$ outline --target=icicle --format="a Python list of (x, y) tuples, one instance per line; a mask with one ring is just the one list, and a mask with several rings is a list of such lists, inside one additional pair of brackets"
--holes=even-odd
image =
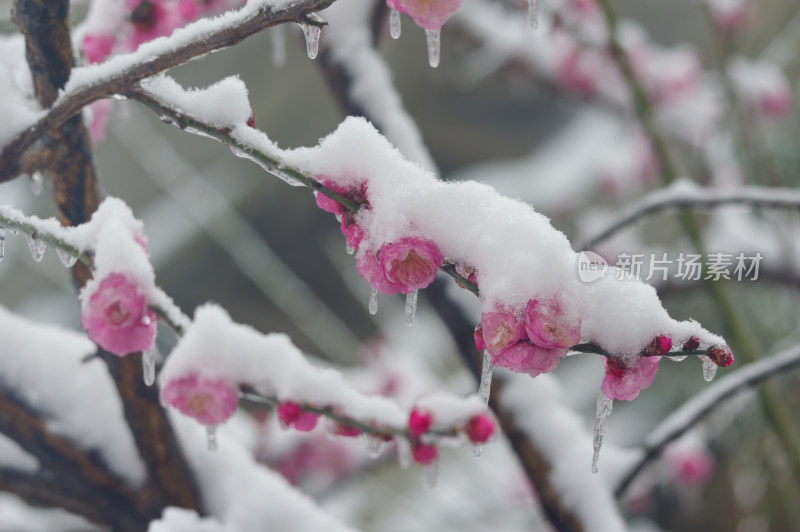
[(379, 457), (383, 449), (385, 444), (385, 440), (380, 437), (371, 435), (364, 433), (363, 436), (366, 445), (368, 458), (375, 459)]
[(77, 258), (66, 251), (56, 247), (56, 253), (61, 263), (67, 268), (71, 268), (77, 262)]
[(538, 0), (528, 0), (528, 10), (530, 25), (531, 29), (536, 29), (538, 26)]
[(405, 315), (405, 319), (406, 323), (409, 327), (413, 325), (417, 307), (417, 303), (418, 291), (414, 289), (414, 291), (406, 295)]
[(399, 11), (395, 9), (390, 10), (389, 22), (390, 36), (394, 39), (398, 39), (401, 35), (401, 15)]
[(312, 24), (300, 24), (304, 34), (305, 38), (307, 53), (309, 59), (314, 59), (317, 57), (319, 48), (319, 42), (321, 31), (320, 27)]
[(155, 345), (152, 349), (143, 351), (142, 354), (143, 376), (144, 382), (146, 386), (151, 386), (155, 383), (156, 375), (156, 366)]
[(2, 260), (4, 256), (5, 240), (5, 228), (1, 226), (0, 227), (0, 260)]
[(432, 489), (435, 487), (438, 477), (438, 462), (439, 461), (435, 460), (430, 463), (423, 466), (425, 478), (425, 486), (430, 489)]
[(669, 359), (673, 361), (674, 362), (681, 362), (687, 358), (687, 355), (683, 355), (681, 356), (674, 356), (666, 357)]
[(411, 462), (411, 449), (409, 440), (405, 437), (399, 436), (396, 440), (398, 463), (401, 469), (406, 469), (410, 466)]
[(261, 161), (252, 155), (236, 148), (231, 147), (232, 153), (238, 157), (250, 160), (260, 166), (261, 168), (282, 180), (291, 186), (303, 186), (303, 183), (285, 173), (281, 167), (274, 168)]
[(283, 67), (286, 63), (286, 38), (284, 29), (284, 25), (278, 25), (273, 28), (271, 33), (272, 39), (272, 61), (274, 66), (279, 67)]
[(604, 392), (601, 391), (598, 396), (596, 407), (596, 415), (593, 430), (593, 445), (592, 472), (597, 474), (598, 470), (599, 455), (606, 430), (606, 417), (611, 414), (613, 406), (613, 400), (607, 398)]
[(712, 361), (710, 357), (703, 355), (699, 355), (702, 363), (704, 381), (709, 382), (714, 379), (718, 366)]
[(483, 445), (481, 444), (475, 444), (473, 447), (473, 456), (475, 459), (479, 459), (481, 457), (482, 453), (482, 449)]
[(378, 307), (378, 303), (377, 298), (378, 292), (376, 289), (372, 289), (370, 296), (368, 307), (369, 312), (374, 315), (377, 313)]
[(42, 172), (34, 172), (31, 176), (31, 185), (32, 193), (36, 196), (42, 195), (44, 179)]
[(489, 400), (493, 370), (493, 365), (489, 351), (484, 351), (482, 365), (482, 370), (479, 387), (478, 394), (482, 399), (485, 405), (487, 405)]
[(429, 64), (432, 68), (438, 67), (440, 59), (440, 29), (426, 29), (427, 45)]
[(30, 252), (33, 258), (37, 262), (41, 262), (43, 258), (46, 248), (46, 243), (37, 238), (35, 235), (26, 235), (26, 240), (27, 240)]
[(207, 439), (207, 445), (209, 451), (217, 451), (217, 425), (206, 425)]
[(346, 247), (346, 251), (348, 255), (353, 255), (355, 252), (355, 248), (349, 244), (347, 244)]

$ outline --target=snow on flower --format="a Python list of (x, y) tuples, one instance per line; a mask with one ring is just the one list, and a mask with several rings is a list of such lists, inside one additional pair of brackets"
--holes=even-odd
[(480, 327), (482, 332), (481, 339), (485, 344), (485, 348), (493, 356), (498, 356), (501, 352), (527, 337), (524, 326), (520, 319), (510, 313), (500, 312), (488, 312), (482, 314)]
[(553, 349), (569, 347), (579, 342), (581, 321), (578, 309), (565, 301), (561, 301), (555, 297), (541, 300), (536, 299), (528, 302), (525, 313), (525, 330), (531, 342), (538, 346), (549, 349)]
[(764, 61), (754, 61), (741, 57), (735, 57), (730, 62), (728, 73), (740, 98), (762, 117), (774, 119), (783, 117), (791, 110), (793, 97), (791, 87), (784, 73), (774, 64)]
[(388, 243), (381, 247), (377, 254), (369, 250), (359, 253), (357, 260), (357, 269), (359, 273), (370, 285), (374, 289), (383, 294), (388, 295), (400, 293), (407, 294), (428, 286), (433, 280), (437, 271), (443, 260), (443, 256), (436, 244), (430, 240), (416, 237), (406, 237), (397, 241)]
[(119, 356), (152, 348), (156, 332), (156, 316), (148, 307), (146, 299), (138, 285), (121, 273), (113, 273), (102, 279), (97, 288), (88, 298), (88, 304), (84, 305), (81, 318), (83, 328), (87, 330), (90, 339), (108, 351)]
[(201, 377), (197, 373), (168, 381), (161, 394), (163, 401), (179, 410), (183, 414), (193, 418), (205, 425), (216, 425), (224, 422), (231, 417), (236, 410), (238, 402), (238, 390), (229, 383), (221, 379), (212, 379)]
[(447, 20), (462, 4), (464, 0), (387, 0), (388, 7), (395, 9), (412, 17), (416, 24), (423, 29), (434, 30), (441, 28)]

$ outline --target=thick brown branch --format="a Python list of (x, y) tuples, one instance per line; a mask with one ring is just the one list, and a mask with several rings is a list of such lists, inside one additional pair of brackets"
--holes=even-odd
[[(131, 58), (137, 58), (138, 53), (142, 60), (125, 62), (117, 60), (121, 66), (117, 71), (103, 77), (102, 81), (71, 88), (42, 119), (30, 128), (22, 132), (0, 151), (0, 183), (14, 178), (20, 171), (19, 160), (30, 146), (49, 131), (58, 127), (94, 101), (117, 94), (124, 94), (129, 87), (140, 81), (213, 51), (233, 46), (244, 39), (269, 27), (288, 22), (303, 22), (308, 13), (321, 10), (331, 5), (336, 0), (306, 0), (274, 10), (267, 6), (235, 26), (221, 26), (197, 39), (188, 39), (172, 49), (145, 55), (141, 50), (147, 51), (147, 44), (143, 45), (138, 52), (131, 54)], [(27, 2), (16, 0), (23, 4)], [(89, 69), (98, 67), (85, 67)]]

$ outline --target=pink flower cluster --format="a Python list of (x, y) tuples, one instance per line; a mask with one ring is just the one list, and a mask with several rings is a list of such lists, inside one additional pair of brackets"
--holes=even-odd
[(157, 327), (155, 314), (149, 309), (147, 300), (137, 283), (121, 273), (111, 273), (102, 279), (93, 293), (84, 295), (81, 318), (83, 328), (87, 330), (89, 338), (106, 350), (118, 356), (124, 356), (130, 353), (151, 349), (153, 345)]
[(235, 412), (238, 402), (238, 388), (222, 379), (200, 377), (196, 372), (184, 377), (171, 380), (163, 389), (161, 394), (163, 402), (176, 408), (183, 414), (193, 418), (205, 425), (217, 425), (229, 419)]
[(386, 0), (387, 6), (391, 8), (411, 16), (415, 23), (420, 27), (427, 30), (436, 30), (441, 28), (447, 20), (462, 4), (464, 0)]
[(491, 354), (493, 365), (506, 368), (519, 373), (526, 373), (533, 377), (552, 371), (567, 354), (569, 347), (579, 342), (581, 321), (577, 311), (567, 303), (555, 297), (545, 299), (537, 299), (528, 301), (523, 317), (513, 312), (487, 312), (482, 315), (482, 319), (475, 332), (476, 347), (480, 350), (486, 350)]
[[(407, 430), (411, 443), (412, 457), (415, 462), (425, 465), (433, 463), (439, 454), (436, 446), (424, 441), (424, 436), (430, 432), (433, 424), (433, 416), (428, 412), (415, 409), (410, 412), (407, 426)], [(486, 443), (496, 431), (495, 423), (485, 414), (480, 414), (468, 420), (461, 429), (466, 435), (470, 442), (476, 445)]]
[(388, 295), (400, 293), (407, 294), (426, 287), (433, 282), (435, 275), (443, 260), (443, 256), (436, 244), (429, 240), (416, 237), (406, 237), (394, 242), (384, 244), (377, 253), (367, 249), (357, 257), (357, 271), (370, 285), (374, 289), (383, 294)]

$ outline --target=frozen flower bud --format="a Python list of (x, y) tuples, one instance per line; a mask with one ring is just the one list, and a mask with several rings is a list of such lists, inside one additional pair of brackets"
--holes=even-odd
[(409, 15), (420, 28), (433, 30), (441, 28), (446, 21), (461, 5), (464, 0), (387, 0), (387, 6)]
[(487, 349), (491, 355), (496, 356), (502, 351), (526, 338), (526, 332), (521, 320), (512, 314), (503, 312), (488, 312), (482, 314), (481, 320), (482, 336)]
[(614, 357), (604, 357), (605, 375), (601, 385), (601, 389), (608, 399), (631, 400), (638, 396), (640, 392), (650, 386), (658, 369), (660, 357), (656, 356), (649, 357), (639, 357), (633, 362)]
[(473, 336), (474, 338), (476, 349), (480, 352), (484, 351), (487, 346), (483, 337), (482, 325), (478, 324), (475, 329)]
[[(343, 214), (346, 211), (345, 207), (335, 200), (318, 191), (315, 191), (316, 203), (319, 208), (327, 212), (339, 215)], [(331, 191), (342, 196), (346, 196), (347, 192), (345, 188), (338, 185), (332, 181), (327, 179), (320, 179), (321, 184)]]
[(356, 437), (360, 435), (361, 431), (354, 427), (348, 425), (342, 424), (338, 424), (334, 430), (334, 434), (345, 437)]
[[(465, 279), (471, 283), (475, 286), (477, 286), (477, 272), (473, 267), (457, 263), (455, 266), (455, 271)], [(462, 288), (466, 288), (466, 286), (457, 280), (456, 281), (457, 285)]]
[(161, 392), (163, 401), (179, 410), (182, 414), (192, 417), (202, 424), (209, 425), (217, 425), (229, 419), (236, 410), (238, 402), (238, 390), (223, 379), (203, 378), (194, 373), (186, 377), (170, 380)]
[(280, 403), (277, 409), (277, 415), (282, 424), (287, 427), (294, 427), (297, 431), (308, 432), (315, 428), (320, 414), (304, 411), (300, 405), (290, 401)]
[(82, 297), (82, 310), (81, 319), (83, 328), (87, 330), (89, 338), (106, 350), (118, 356), (123, 356), (133, 352), (151, 349), (153, 345), (157, 327), (155, 314), (148, 308), (147, 302), (138, 285), (123, 274), (112, 273), (101, 280), (96, 289), (90, 294), (83, 292)]
[(694, 351), (698, 350), (700, 346), (700, 342), (699, 338), (692, 336), (687, 339), (684, 343), (682, 347), (682, 351)]
[(433, 421), (432, 416), (429, 412), (425, 412), (414, 409), (409, 413), (408, 427), (408, 431), (411, 436), (417, 439), (429, 430)]
[(380, 264), (386, 279), (397, 292), (407, 294), (426, 287), (432, 283), (436, 273), (443, 260), (443, 256), (436, 244), (429, 240), (416, 237), (407, 237), (383, 246), (379, 253)]
[(465, 431), (470, 441), (474, 444), (486, 443), (495, 431), (495, 423), (485, 414), (481, 414), (470, 419), (465, 426)]
[(537, 346), (549, 349), (562, 348), (567, 348), (578, 343), (580, 339), (581, 320), (577, 308), (555, 297), (533, 300), (528, 301), (525, 314), (525, 329), (531, 342)]
[(734, 357), (732, 352), (728, 346), (712, 346), (707, 349), (707, 356), (719, 367), (726, 367), (731, 365), (734, 361)]
[(649, 356), (662, 356), (670, 352), (672, 345), (672, 341), (668, 336), (660, 335), (652, 340), (652, 341), (643, 351)]
[(412, 446), (412, 457), (415, 462), (424, 465), (431, 464), (436, 460), (438, 453), (436, 446), (417, 442)]
[(246, 125), (251, 128), (255, 128), (256, 126), (256, 117), (255, 112), (251, 110), (250, 116), (248, 118), (246, 122)]

